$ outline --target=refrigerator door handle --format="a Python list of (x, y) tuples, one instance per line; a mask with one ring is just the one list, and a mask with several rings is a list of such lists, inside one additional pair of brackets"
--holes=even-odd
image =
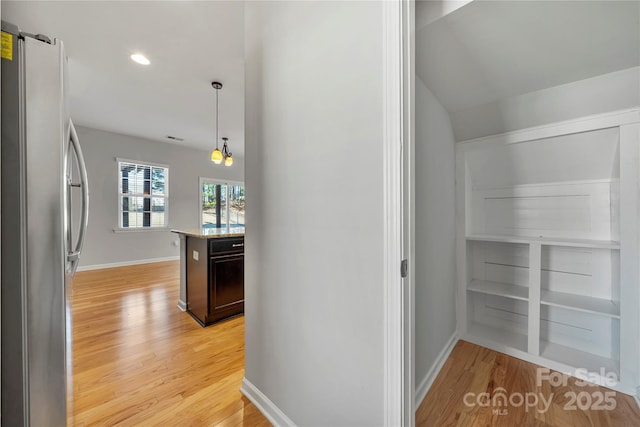
[(82, 193), (82, 207), (80, 225), (77, 242), (73, 250), (68, 252), (67, 259), (70, 263), (70, 273), (73, 277), (77, 268), (81, 251), (84, 243), (88, 220), (89, 198), (88, 183), (85, 160), (82, 152), (76, 130), (71, 120), (69, 121), (70, 131), (70, 141), (77, 158), (80, 181), (79, 185), (70, 183), (70, 186), (77, 186), (81, 187)]

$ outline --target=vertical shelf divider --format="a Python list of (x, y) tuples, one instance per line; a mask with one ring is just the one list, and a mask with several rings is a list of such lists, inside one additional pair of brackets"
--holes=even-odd
[(456, 153), (456, 237), (457, 275), (458, 284), (457, 289), (456, 300), (457, 324), (458, 332), (464, 336), (468, 333), (468, 327), (467, 288), (469, 277), (469, 268), (467, 259), (468, 249), (468, 244), (466, 240), (466, 234), (469, 229), (469, 217), (468, 210), (471, 206), (468, 202), (469, 195), (471, 188), (467, 168), (465, 151), (457, 148)]
[(640, 353), (640, 342), (638, 306), (640, 302), (640, 292), (637, 285), (640, 280), (639, 260), (640, 254), (640, 231), (638, 225), (640, 214), (639, 191), (640, 161), (640, 124), (634, 123), (620, 127), (620, 280), (620, 381), (637, 389), (637, 395), (640, 396), (640, 363), (637, 358)]
[(540, 355), (540, 313), (541, 279), (541, 244), (532, 242), (529, 246), (529, 295), (528, 318), (528, 353), (535, 355)]

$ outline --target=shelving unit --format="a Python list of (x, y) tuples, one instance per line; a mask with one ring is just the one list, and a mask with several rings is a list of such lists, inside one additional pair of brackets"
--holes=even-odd
[(469, 284), (467, 290), (489, 295), (504, 296), (504, 297), (527, 301), (528, 299), (528, 288), (521, 286), (495, 282), (479, 280), (472, 280)]
[(620, 378), (616, 390), (634, 395), (640, 383), (640, 282), (640, 233), (637, 214), (640, 210), (637, 189), (640, 184), (640, 110), (620, 112), (618, 125), (612, 125), (611, 114), (605, 120), (597, 117), (545, 127), (538, 132), (534, 129), (459, 143), (457, 149), (457, 192), (458, 322), (461, 338), (554, 369), (575, 373), (589, 371), (591, 379), (611, 372)]
[(610, 300), (560, 292), (556, 292), (545, 290), (541, 290), (541, 304), (549, 306), (558, 307), (610, 317), (620, 319), (620, 309), (618, 304)]
[[(512, 348), (523, 352), (527, 352), (527, 338), (526, 334), (516, 332), (475, 323), (470, 328), (470, 334), (477, 337), (480, 337), (487, 342), (497, 344), (506, 348)], [(496, 350), (501, 351), (498, 347)]]
[(620, 249), (620, 241), (579, 239), (559, 238), (531, 237), (518, 236), (496, 235), (479, 234), (466, 236), (466, 240), (473, 241), (498, 242), (511, 243), (520, 243), (525, 244), (538, 243), (542, 245), (553, 246), (575, 247), (590, 248), (615, 249)]
[(568, 366), (580, 367), (591, 372), (599, 372), (603, 368), (605, 372), (614, 373), (618, 376), (620, 375), (619, 362), (614, 359), (598, 356), (591, 353), (580, 351), (568, 346), (542, 341), (541, 344), (541, 356), (547, 359), (559, 362)]

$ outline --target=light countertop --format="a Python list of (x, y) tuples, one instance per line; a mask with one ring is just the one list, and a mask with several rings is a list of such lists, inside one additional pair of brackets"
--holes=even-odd
[(171, 232), (188, 236), (193, 237), (206, 239), (213, 238), (240, 237), (244, 237), (245, 231), (245, 227), (234, 227), (228, 228), (212, 228), (190, 229), (172, 229)]

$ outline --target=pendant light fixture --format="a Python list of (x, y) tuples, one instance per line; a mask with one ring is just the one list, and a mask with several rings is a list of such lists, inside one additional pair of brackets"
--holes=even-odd
[(218, 100), (218, 96), (219, 90), (224, 86), (218, 82), (212, 82), (212, 86), (216, 91), (216, 137), (215, 135), (216, 146), (215, 150), (212, 151), (211, 156), (211, 161), (217, 164), (222, 163), (223, 157), (222, 153), (218, 147), (218, 119), (219, 113)]
[(218, 92), (224, 86), (218, 82), (212, 82), (212, 85), (216, 92), (216, 149), (212, 151), (211, 156), (211, 161), (216, 164), (220, 164), (224, 161), (225, 166), (231, 166), (233, 163), (232, 153), (228, 150), (228, 138), (224, 137), (222, 139), (224, 143), (222, 151), (219, 150), (218, 145), (218, 129), (219, 113)]

